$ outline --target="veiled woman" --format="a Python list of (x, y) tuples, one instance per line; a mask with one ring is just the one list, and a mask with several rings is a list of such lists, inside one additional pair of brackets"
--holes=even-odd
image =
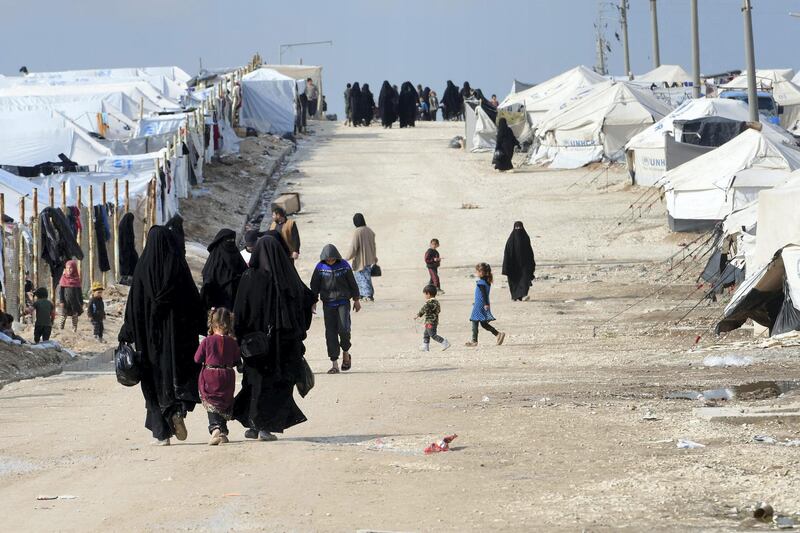
[(512, 159), (514, 152), (514, 148), (521, 146), (509, 127), (505, 118), (500, 118), (498, 125), (495, 152), (492, 161), (496, 170), (505, 171), (513, 169)]
[(366, 126), (370, 126), (371, 122), (374, 117), (374, 113), (375, 105), (374, 96), (369, 88), (369, 84), (365, 83), (361, 90), (361, 110), (360, 112), (361, 118)]
[(379, 96), (378, 107), (382, 125), (385, 128), (391, 128), (393, 124), (397, 119), (398, 94), (388, 81), (384, 81)]
[(200, 293), (206, 311), (222, 307), (232, 311), (241, 277), (247, 268), (246, 264), (236, 244), (236, 233), (229, 229), (222, 229), (217, 234), (214, 240), (208, 247), (209, 255), (202, 271), (202, 278), (203, 282)]
[(146, 245), (136, 265), (128, 297), (124, 323), (119, 334), (119, 341), (133, 344), (142, 357), (142, 373), (140, 385), (145, 400), (146, 412), (145, 427), (150, 430), (158, 445), (168, 445), (173, 434), (178, 440), (185, 440), (187, 435), (183, 418), (200, 400), (198, 392), (198, 377), (200, 368), (192, 359), (198, 346), (198, 336), (206, 332), (206, 321), (199, 295), (182, 251), (171, 231), (162, 226), (154, 226), (149, 231)]
[(398, 104), (398, 112), (400, 127), (404, 128), (409, 126), (414, 127), (417, 113), (418, 98), (418, 94), (411, 83), (407, 81), (402, 84)]
[(372, 270), (377, 261), (375, 235), (374, 231), (366, 225), (364, 215), (360, 213), (356, 213), (353, 218), (353, 222), (356, 229), (354, 233), (350, 248), (346, 256), (346, 258), (351, 264), (358, 287), (361, 298), (368, 301), (374, 301), (374, 288), (371, 280), (372, 276)]
[(459, 116), (463, 102), (460, 96), (458, 89), (452, 81), (448, 79), (447, 85), (442, 97), (443, 116), (444, 120), (454, 120)]
[(530, 238), (521, 222), (517, 220), (505, 246), (502, 274), (507, 276), (510, 293), (514, 301), (529, 300), (528, 293), (534, 278), (536, 264)]
[(269, 337), (269, 353), (263, 357), (245, 358), (242, 388), (234, 401), (234, 418), (246, 427), (245, 437), (267, 441), (276, 440), (275, 434), (307, 420), (305, 416), (294, 401), (293, 389), (303, 370), (302, 359), (305, 349), (303, 342), (311, 322), (311, 312), (315, 299), (309, 289), (304, 285), (284, 249), (276, 238), (268, 234), (259, 240), (251, 258), (250, 267), (242, 277), (234, 307), (236, 336), (241, 340), (252, 333), (263, 332)]
[(360, 86), (358, 82), (354, 82), (350, 91), (351, 125), (354, 127), (361, 125), (363, 118), (361, 115), (361, 104), (362, 95)]

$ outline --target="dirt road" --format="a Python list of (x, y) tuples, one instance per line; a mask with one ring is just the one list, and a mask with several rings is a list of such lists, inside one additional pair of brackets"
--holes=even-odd
[[(800, 378), (796, 349), (758, 350), (747, 344), (719, 350), (687, 351), (720, 308), (703, 306), (679, 326), (667, 328), (668, 312), (693, 289), (691, 274), (604, 326), (603, 322), (671, 279), (658, 262), (695, 237), (669, 235), (659, 205), (633, 224), (617, 227), (618, 216), (642, 191), (628, 189), (622, 171), (543, 172), (531, 169), (503, 175), (492, 172), (487, 154), (468, 154), (446, 147), (459, 125), (423, 123), (415, 129), (346, 128), (331, 123), (317, 128), (317, 136), (297, 153), (288, 188), (302, 193), (304, 210), (297, 218), (303, 244), (298, 268), (306, 280), (324, 243), (348, 247), (354, 212), (362, 212), (376, 233), (384, 276), (376, 281), (376, 301), (354, 317), (353, 371), (329, 377), (320, 318), (312, 326), (307, 357), (318, 374), (316, 388), (300, 405), (310, 420), (271, 443), (243, 442), (241, 429), (234, 423), (231, 445), (208, 447), (205, 414), (200, 409), (188, 417), (189, 441), (166, 448), (149, 447), (140, 391), (123, 387), (104, 369), (12, 384), (0, 391), (0, 509), (8, 531), (236, 530), (305, 531), (399, 530), (403, 531), (576, 530), (733, 530), (747, 525), (747, 507), (764, 499), (786, 514), (800, 511), (797, 449), (753, 443), (755, 433), (798, 439), (797, 425), (730, 425), (700, 420), (691, 414), (699, 402), (663, 399), (670, 391), (711, 389), (749, 381)], [(441, 240), (443, 296), (440, 332), (454, 343), (449, 351), (418, 352), (421, 331), (410, 319), (423, 302), (421, 290), (427, 279), (422, 257), (431, 237)], [(504, 242), (515, 220), (523, 220), (531, 236), (539, 265), (530, 303), (512, 303), (499, 272)], [(509, 333), (505, 345), (497, 348), (485, 334), (478, 349), (464, 348), (474, 285), (473, 266), (478, 261), (490, 261), (499, 276), (492, 297), (498, 327)], [(749, 354), (754, 363), (744, 368), (704, 367), (708, 354)], [(453, 452), (424, 456), (423, 447), (451, 432), (459, 435)], [(706, 444), (695, 450), (677, 449), (678, 438)], [(37, 501), (38, 494), (77, 498)]]

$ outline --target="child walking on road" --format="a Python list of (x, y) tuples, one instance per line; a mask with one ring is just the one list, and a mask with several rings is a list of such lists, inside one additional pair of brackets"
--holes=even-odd
[(236, 379), (234, 368), (241, 363), (239, 346), (233, 336), (233, 313), (225, 308), (219, 308), (212, 311), (209, 318), (209, 335), (202, 340), (194, 356), (194, 361), (202, 366), (198, 381), (199, 395), (208, 414), (210, 439), (208, 444), (213, 446), (229, 442), (227, 423), (232, 417)]
[(450, 346), (449, 342), (444, 338), (437, 334), (438, 323), (441, 310), (440, 304), (436, 298), (437, 290), (435, 286), (431, 285), (427, 285), (423, 290), (426, 302), (415, 317), (424, 317), (425, 323), (425, 329), (423, 335), (423, 343), (421, 347), (421, 351), (429, 352), (431, 338), (442, 345), (442, 351), (447, 350)]
[(430, 284), (436, 287), (438, 294), (444, 294), (438, 273), (438, 269), (441, 263), (441, 258), (438, 249), (440, 244), (438, 239), (435, 238), (430, 241), (430, 247), (425, 254), (425, 262), (430, 278)]
[(70, 260), (66, 262), (64, 271), (59, 283), (59, 297), (62, 313), (60, 324), (60, 329), (63, 330), (66, 324), (67, 317), (71, 317), (73, 331), (77, 333), (78, 322), (78, 318), (83, 312), (83, 296), (81, 287), (82, 283), (76, 260)]
[(353, 310), (358, 313), (361, 308), (359, 289), (351, 267), (342, 257), (335, 245), (329, 244), (322, 249), (320, 260), (313, 273), (310, 284), (311, 291), (322, 300), (327, 350), (332, 366), (327, 373), (332, 374), (339, 373), (338, 361), (341, 348), (342, 354), (342, 360), (341, 371), (348, 371), (351, 367), (351, 331), (350, 300), (353, 299)]
[(93, 282), (91, 289), (92, 294), (87, 307), (87, 314), (93, 326), (94, 339), (103, 342), (105, 311), (103, 298), (104, 286), (99, 282)]
[(53, 303), (48, 298), (48, 292), (46, 288), (40, 287), (33, 293), (36, 299), (32, 306), (35, 313), (34, 332), (34, 342), (38, 344), (41, 340), (48, 341), (51, 335), (53, 322), (55, 316)]
[(476, 347), (478, 344), (478, 325), (493, 334), (496, 338), (497, 345), (501, 345), (505, 338), (505, 333), (498, 331), (488, 323), (496, 319), (492, 314), (489, 296), (493, 279), (490, 265), (486, 263), (479, 263), (476, 267), (476, 276), (480, 279), (477, 279), (473, 307), (470, 319), (472, 323), (472, 340), (466, 343), (466, 347)]

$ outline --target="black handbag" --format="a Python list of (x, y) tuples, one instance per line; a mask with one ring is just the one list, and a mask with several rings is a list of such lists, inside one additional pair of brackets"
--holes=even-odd
[(137, 385), (141, 380), (141, 354), (135, 351), (131, 345), (127, 343), (121, 342), (114, 353), (114, 359), (117, 381), (121, 384), (129, 387)]
[(296, 384), (298, 392), (303, 398), (308, 394), (315, 384), (315, 378), (312, 370), (304, 357), (301, 359), (301, 374), (298, 378)]
[(267, 333), (259, 331), (245, 335), (241, 342), (240, 347), (242, 358), (246, 359), (266, 357), (270, 352), (272, 333), (271, 325)]
[(373, 264), (371, 268), (371, 277), (381, 277), (382, 275), (382, 271), (380, 265), (376, 264)]

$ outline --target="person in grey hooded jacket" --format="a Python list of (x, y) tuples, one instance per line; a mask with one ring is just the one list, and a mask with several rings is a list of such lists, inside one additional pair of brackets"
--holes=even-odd
[(351, 335), (350, 300), (353, 299), (353, 309), (356, 313), (361, 310), (360, 293), (352, 269), (348, 262), (343, 259), (334, 244), (327, 244), (323, 249), (320, 255), (320, 261), (315, 268), (310, 283), (311, 291), (322, 300), (327, 350), (332, 366), (328, 373), (333, 374), (339, 373), (338, 359), (341, 349), (342, 353), (342, 361), (341, 370), (346, 371), (351, 369)]

